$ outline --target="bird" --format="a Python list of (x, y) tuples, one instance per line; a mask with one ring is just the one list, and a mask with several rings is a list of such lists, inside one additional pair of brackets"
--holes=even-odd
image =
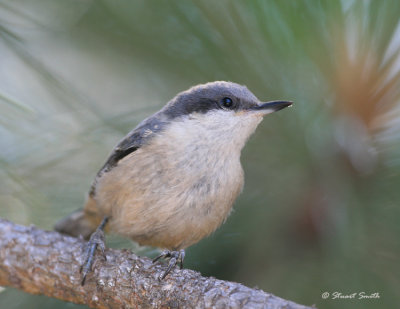
[(144, 120), (124, 137), (115, 147), (93, 181), (84, 207), (56, 223), (55, 228), (59, 232), (78, 237), (80, 235), (89, 241), (86, 253), (86, 260), (82, 267), (82, 286), (91, 269), (95, 253), (98, 248), (104, 253), (104, 230), (129, 238), (142, 245), (157, 247), (163, 250), (154, 262), (161, 258), (169, 259), (168, 267), (158, 278), (162, 281), (178, 263), (182, 269), (185, 255), (185, 249), (214, 232), (228, 217), (235, 201), (242, 190), (244, 182), (244, 174), (240, 159), (242, 149), (265, 115), (275, 112), (292, 105), (291, 101), (272, 101), (263, 103), (245, 86), (233, 82), (215, 81), (197, 85), (179, 93), (160, 110)]

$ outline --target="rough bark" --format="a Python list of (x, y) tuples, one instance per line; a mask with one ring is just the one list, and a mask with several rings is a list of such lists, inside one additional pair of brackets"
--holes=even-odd
[(65, 236), (53, 231), (44, 231), (32, 226), (25, 227), (0, 219), (0, 285), (14, 287), (33, 294), (42, 294), (52, 297), (80, 304), (85, 304), (93, 308), (271, 308), (302, 309), (309, 308), (280, 298), (261, 290), (249, 288), (237, 283), (203, 277), (197, 272), (190, 270), (174, 270), (163, 282), (156, 279), (162, 270), (161, 265), (154, 264), (147, 258), (137, 256), (126, 250), (106, 249), (106, 261), (97, 254), (93, 272), (88, 275), (85, 285), (81, 286), (80, 266), (83, 262), (86, 242), (80, 239)]

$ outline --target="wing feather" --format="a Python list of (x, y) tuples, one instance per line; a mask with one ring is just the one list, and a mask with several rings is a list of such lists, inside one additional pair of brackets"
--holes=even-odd
[(166, 120), (165, 120), (161, 113), (156, 113), (156, 114), (144, 120), (135, 128), (124, 137), (115, 147), (109, 156), (107, 160), (103, 166), (98, 172), (89, 192), (89, 194), (92, 198), (95, 195), (96, 187), (98, 180), (103, 175), (111, 170), (116, 166), (120, 160), (132, 153), (138, 149), (152, 138), (159, 132), (163, 130), (167, 124)]

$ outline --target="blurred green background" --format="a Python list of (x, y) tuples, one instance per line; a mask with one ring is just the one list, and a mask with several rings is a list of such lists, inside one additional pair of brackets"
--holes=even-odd
[[(186, 267), (200, 271), (205, 275), (240, 282), (251, 287), (256, 286), (281, 297), (320, 308), (400, 308), (400, 103), (400, 1), (165, 1), (13, 0), (0, 3), (0, 216), (21, 224), (33, 224), (49, 230), (58, 219), (82, 206), (92, 180), (114, 145), (144, 118), (156, 111), (177, 93), (195, 84), (216, 80), (231, 80), (246, 85), (262, 100), (287, 99), (296, 102), (293, 108), (266, 117), (245, 148), (242, 157), (246, 178), (245, 188), (226, 224), (213, 235), (187, 250)], [(85, 308), (40, 296), (34, 296), (8, 288), (0, 293), (1, 308)], [(321, 295), (324, 291), (348, 293), (380, 293), (380, 299), (346, 300), (322, 300)], [(139, 249), (127, 241), (114, 237), (107, 239), (110, 246), (132, 248), (141, 254), (154, 255), (154, 249)]]

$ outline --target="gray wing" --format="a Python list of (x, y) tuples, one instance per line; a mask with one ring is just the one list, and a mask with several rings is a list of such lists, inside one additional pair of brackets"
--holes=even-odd
[(117, 165), (119, 161), (125, 157), (138, 149), (149, 140), (157, 133), (164, 129), (167, 123), (164, 117), (159, 113), (157, 113), (152, 116), (148, 118), (143, 121), (134, 129), (125, 136), (115, 147), (108, 158), (106, 162), (97, 174), (95, 179), (91, 187), (89, 195), (94, 197), (96, 188), (97, 181), (103, 174), (108, 172), (113, 169)]

